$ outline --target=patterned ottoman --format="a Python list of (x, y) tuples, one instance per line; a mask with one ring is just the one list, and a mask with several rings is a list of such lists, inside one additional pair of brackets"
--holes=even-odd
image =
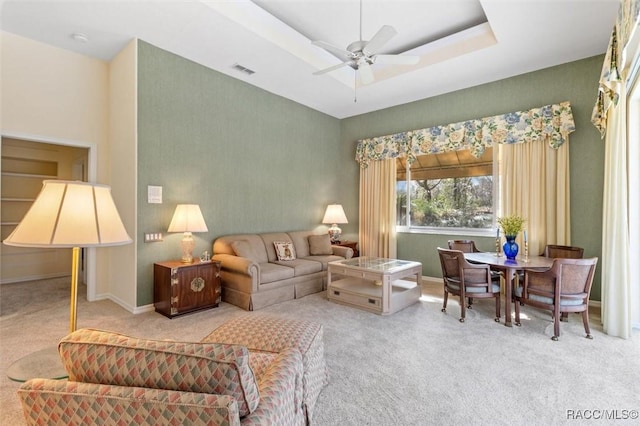
[(319, 394), (328, 382), (328, 378), (324, 355), (323, 330), (322, 325), (309, 321), (288, 319), (274, 315), (258, 313), (250, 313), (224, 323), (201, 341), (204, 342), (216, 342), (246, 346), (250, 352), (250, 364), (254, 371), (256, 377), (260, 377), (265, 367), (276, 354), (287, 348), (297, 348), (303, 358), (303, 405), (307, 420), (307, 425), (311, 423), (314, 407)]

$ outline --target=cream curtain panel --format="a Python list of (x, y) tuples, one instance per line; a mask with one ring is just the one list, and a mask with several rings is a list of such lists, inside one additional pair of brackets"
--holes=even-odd
[(390, 258), (396, 258), (396, 233), (395, 229), (396, 219), (395, 199), (396, 169), (396, 162), (392, 159), (373, 162), (369, 167), (360, 169), (360, 191), (359, 208), (360, 212), (359, 227), (360, 251), (363, 256)]
[[(604, 331), (609, 335), (627, 338), (631, 337), (632, 321), (632, 276), (630, 268), (629, 205), (629, 182), (628, 167), (638, 167), (628, 163), (627, 119), (626, 115), (627, 103), (626, 87), (629, 68), (635, 59), (627, 57), (626, 47), (634, 30), (638, 28), (640, 3), (636, 0), (624, 0), (620, 7), (618, 17), (614, 26), (601, 75), (598, 95), (592, 116), (592, 122), (600, 131), (605, 141), (605, 172), (603, 194), (603, 219), (601, 291), (601, 316)], [(637, 286), (638, 276), (635, 280)]]
[[(525, 227), (528, 232), (528, 247), (530, 255), (540, 255), (547, 243), (570, 245), (570, 193), (569, 146), (568, 141), (557, 149), (551, 149), (547, 145), (538, 143), (518, 144), (499, 144), (498, 161), (501, 199), (503, 204), (500, 208), (500, 216), (519, 215), (526, 219)], [(518, 241), (521, 253), (524, 253), (523, 235), (518, 235)]]
[[(397, 157), (407, 157), (409, 165), (420, 155), (467, 149), (476, 157), (480, 157), (486, 148), (495, 145), (500, 147), (501, 183), (503, 199), (507, 200), (500, 210), (505, 214), (516, 213), (528, 219), (531, 254), (537, 254), (547, 241), (569, 244), (569, 186), (568, 135), (575, 130), (570, 102), (562, 102), (525, 111), (513, 112), (496, 116), (360, 140), (357, 145), (356, 160), (361, 164), (360, 183), (360, 237), (363, 254), (372, 256), (391, 257), (396, 252), (395, 237), (387, 237), (395, 227), (396, 196), (395, 191), (396, 166), (378, 169), (379, 163), (395, 162)], [(558, 210), (550, 218), (546, 211), (547, 203)], [(363, 201), (363, 199), (383, 201), (389, 205)], [(370, 167), (376, 167), (375, 172), (367, 173)], [(534, 202), (528, 199), (529, 195), (537, 197)], [(384, 188), (388, 188), (388, 197), (381, 192), (386, 192)], [(384, 216), (380, 211), (392, 212)], [(531, 145), (524, 142), (542, 142)], [(380, 253), (391, 253), (385, 256)]]

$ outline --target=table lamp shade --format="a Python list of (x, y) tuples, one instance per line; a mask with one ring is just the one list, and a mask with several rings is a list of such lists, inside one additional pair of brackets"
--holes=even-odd
[(179, 204), (176, 208), (171, 222), (168, 229), (168, 232), (209, 232), (207, 227), (200, 209), (199, 205), (195, 204)]
[(28, 247), (40, 247), (63, 248), (110, 246), (127, 244), (132, 242), (124, 227), (112, 198), (109, 186), (77, 181), (46, 180), (40, 193), (23, 219), (4, 242), (8, 245)]
[(192, 232), (209, 232), (199, 206), (195, 204), (179, 204), (176, 208), (167, 232), (185, 232), (181, 242), (182, 256), (181, 261), (184, 263), (193, 263), (193, 250), (195, 246), (195, 242), (192, 237)]
[(343, 207), (339, 204), (331, 204), (327, 207), (322, 223), (327, 224), (344, 224), (348, 223)]

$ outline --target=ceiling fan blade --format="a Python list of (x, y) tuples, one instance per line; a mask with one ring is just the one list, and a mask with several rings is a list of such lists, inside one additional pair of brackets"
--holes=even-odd
[(382, 55), (376, 55), (373, 57), (374, 63), (379, 64), (388, 64), (409, 65), (413, 65), (419, 63), (420, 57), (416, 55)]
[(321, 41), (312, 41), (312, 44), (322, 48), (335, 55), (341, 58), (345, 58), (349, 59), (353, 57), (352, 52), (342, 49), (325, 42)]
[(372, 55), (379, 51), (379, 49), (398, 33), (393, 27), (388, 25), (384, 25), (363, 48), (363, 52), (367, 55)]
[(338, 69), (343, 67), (344, 66), (350, 65), (350, 61), (348, 61), (321, 70), (314, 72), (313, 75), (321, 75)]
[(373, 72), (369, 64), (367, 63), (363, 63), (358, 65), (358, 71), (360, 75), (360, 80), (363, 85), (369, 84), (373, 82), (375, 80)]

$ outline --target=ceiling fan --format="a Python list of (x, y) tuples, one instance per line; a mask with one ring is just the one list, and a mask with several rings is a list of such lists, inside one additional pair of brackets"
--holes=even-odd
[(419, 56), (410, 55), (388, 54), (378, 54), (377, 52), (392, 38), (398, 33), (392, 26), (385, 25), (379, 29), (372, 39), (368, 41), (362, 40), (362, 0), (360, 2), (360, 36), (359, 40), (352, 43), (347, 46), (346, 50), (337, 47), (323, 41), (312, 41), (312, 44), (320, 47), (344, 60), (340, 64), (315, 72), (314, 75), (321, 75), (338, 69), (344, 66), (349, 66), (359, 72), (361, 84), (367, 84), (371, 83), (375, 80), (371, 65), (376, 64), (411, 65), (419, 63)]

